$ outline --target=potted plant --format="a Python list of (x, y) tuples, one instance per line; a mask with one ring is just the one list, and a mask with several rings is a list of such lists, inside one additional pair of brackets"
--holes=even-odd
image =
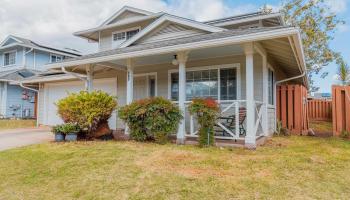
[(63, 132), (62, 131), (62, 127), (61, 125), (57, 125), (57, 126), (52, 127), (52, 131), (55, 136), (55, 141), (57, 142), (61, 142), (65, 140), (65, 136)]
[(66, 135), (65, 140), (68, 141), (76, 141), (77, 139), (77, 135), (80, 131), (80, 129), (78, 125), (73, 123), (67, 123), (61, 126), (63, 127), (61, 128), (62, 132)]

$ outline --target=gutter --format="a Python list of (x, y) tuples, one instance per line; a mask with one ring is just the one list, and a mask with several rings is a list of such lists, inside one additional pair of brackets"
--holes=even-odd
[(267, 31), (235, 36), (224, 38), (215, 39), (206, 41), (201, 41), (183, 44), (169, 46), (163, 47), (159, 47), (152, 49), (140, 50), (122, 53), (98, 56), (96, 57), (79, 59), (75, 60), (71, 60), (64, 61), (60, 63), (52, 63), (45, 66), (50, 69), (57, 68), (61, 67), (63, 65), (66, 67), (70, 67), (76, 65), (90, 64), (108, 61), (113, 60), (125, 59), (135, 57), (141, 57), (159, 54), (171, 53), (181, 51), (200, 49), (219, 46), (223, 45), (227, 45), (240, 44), (246, 42), (250, 42), (260, 40), (265, 40), (289, 36), (294, 34), (298, 34), (300, 32), (294, 28), (283, 28), (283, 29)]
[(83, 75), (72, 72), (67, 71), (65, 67), (61, 67), (62, 72), (64, 72), (64, 73), (72, 76), (84, 81), (87, 81), (87, 77)]

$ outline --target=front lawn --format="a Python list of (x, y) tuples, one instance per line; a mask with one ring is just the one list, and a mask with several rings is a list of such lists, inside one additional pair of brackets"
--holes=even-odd
[(36, 126), (36, 120), (16, 120), (0, 119), (0, 130), (14, 129), (19, 128), (32, 128)]
[(293, 137), (284, 138), (275, 138), (266, 145), (255, 151), (236, 148), (232, 149), (224, 148), (200, 148), (193, 146), (160, 145), (129, 142), (85, 142), (60, 144), (52, 143), (32, 146), (0, 152), (0, 199), (152, 199), (321, 199), (347, 199), (350, 195), (350, 142), (334, 138)]

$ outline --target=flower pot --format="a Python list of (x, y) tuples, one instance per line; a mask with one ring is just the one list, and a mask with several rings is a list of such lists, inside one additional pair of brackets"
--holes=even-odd
[(71, 134), (67, 134), (65, 138), (67, 142), (68, 141), (77, 141), (77, 134), (75, 133), (69, 133)]
[(65, 138), (64, 134), (58, 133), (56, 133), (55, 136), (55, 141), (57, 142), (61, 142), (65, 140)]

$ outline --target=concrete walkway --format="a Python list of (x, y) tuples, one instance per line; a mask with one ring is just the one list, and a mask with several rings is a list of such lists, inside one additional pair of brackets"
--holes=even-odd
[(13, 148), (25, 146), (33, 144), (37, 144), (46, 142), (54, 140), (53, 139), (53, 134), (46, 128), (33, 128), (29, 129), (20, 129), (8, 130), (0, 131), (0, 151)]

